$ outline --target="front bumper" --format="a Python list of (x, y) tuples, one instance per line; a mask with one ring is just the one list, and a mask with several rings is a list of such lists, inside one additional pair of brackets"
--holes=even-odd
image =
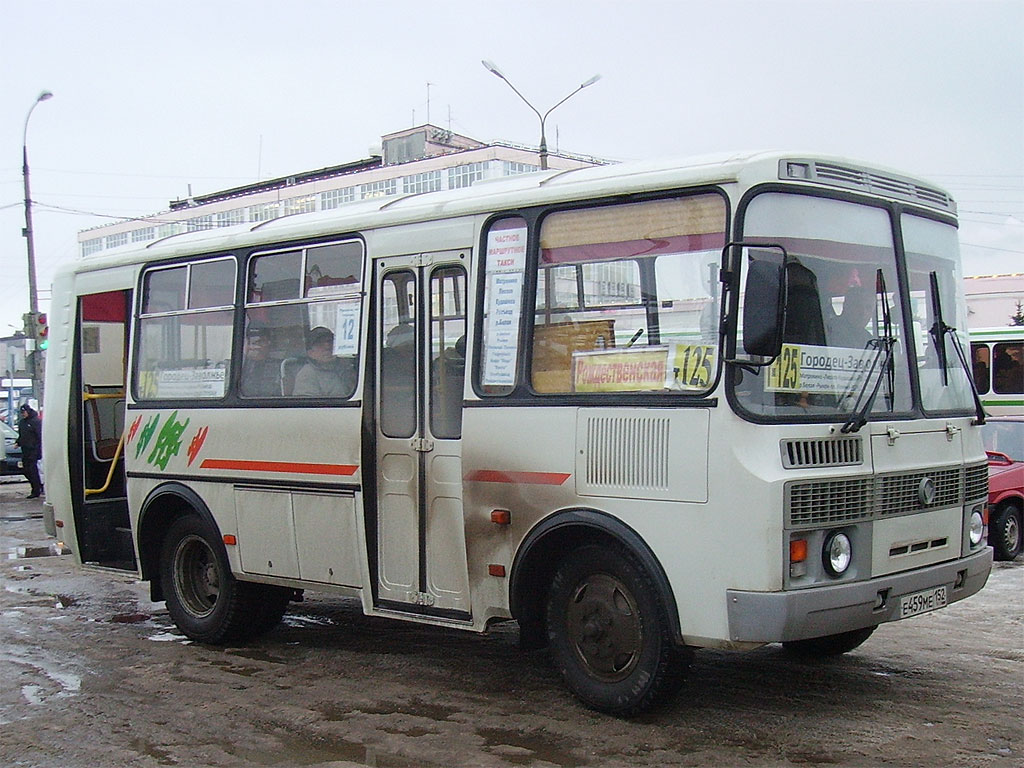
[[(986, 583), (993, 561), (992, 549), (987, 547), (964, 558), (911, 571), (885, 575), (866, 581), (782, 592), (758, 592), (727, 590), (727, 598), (730, 639), (737, 642), (771, 643), (806, 639), (850, 631), (900, 619), (900, 596), (943, 585), (947, 587), (947, 605), (977, 593)], [(881, 595), (882, 606), (875, 607)]]

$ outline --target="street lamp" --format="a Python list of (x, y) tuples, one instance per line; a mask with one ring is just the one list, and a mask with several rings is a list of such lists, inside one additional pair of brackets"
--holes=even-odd
[(33, 347), (30, 374), (34, 396), (42, 408), (43, 396), (43, 381), (39, 374), (39, 352), (36, 348), (36, 318), (38, 314), (38, 305), (34, 248), (31, 209), (30, 181), (27, 145), (27, 135), (29, 120), (36, 106), (41, 102), (52, 98), (53, 94), (49, 91), (44, 90), (38, 96), (26, 116), (23, 133), (23, 166), (25, 225), (23, 232), (27, 245), (29, 292), (29, 307), (31, 319), (26, 330)]
[(575, 89), (549, 109), (545, 113), (541, 114), (506, 77), (492, 61), (482, 60), (482, 65), (490, 72), (504, 81), (529, 108), (537, 115), (540, 121), (541, 132), (539, 154), (541, 169), (548, 169), (547, 160), (548, 155), (545, 128), (546, 119), (555, 109), (583, 89), (595, 83), (600, 79), (601, 75), (597, 74), (581, 84)]

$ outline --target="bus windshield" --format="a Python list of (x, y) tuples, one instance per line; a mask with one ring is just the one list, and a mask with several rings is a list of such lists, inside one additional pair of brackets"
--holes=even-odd
[[(923, 408), (929, 412), (974, 410), (971, 387), (958, 353), (969, 349), (966, 302), (958, 288), (962, 282), (956, 229), (950, 225), (913, 215), (903, 214), (900, 222), (905, 248), (914, 332), (917, 349), (916, 365), (919, 373)], [(941, 333), (940, 326), (949, 329)]]
[[(865, 404), (866, 394), (878, 389), (869, 414), (908, 412), (912, 403), (907, 347), (900, 305), (892, 224), (887, 210), (832, 199), (780, 193), (765, 193), (754, 198), (745, 211), (743, 241), (779, 244), (787, 251), (788, 290), (782, 352), (773, 365), (761, 368), (735, 368), (731, 381), (738, 409), (755, 417), (800, 418), (845, 418)], [(766, 249), (751, 257), (782, 260), (779, 249)]]

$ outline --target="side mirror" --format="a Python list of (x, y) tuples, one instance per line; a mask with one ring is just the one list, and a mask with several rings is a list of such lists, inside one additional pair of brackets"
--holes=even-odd
[(743, 313), (743, 347), (745, 352), (751, 355), (774, 358), (781, 352), (785, 296), (785, 251), (781, 263), (760, 259), (753, 259), (748, 263)]

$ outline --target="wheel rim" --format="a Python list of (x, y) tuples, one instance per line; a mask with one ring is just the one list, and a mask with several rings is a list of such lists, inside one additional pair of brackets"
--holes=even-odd
[(220, 590), (220, 574), (214, 552), (205, 540), (194, 534), (182, 539), (175, 550), (173, 568), (175, 589), (183, 607), (197, 618), (202, 618), (212, 613), (216, 605)]
[(1005, 519), (1003, 526), (1003, 537), (1005, 546), (1009, 552), (1014, 553), (1018, 551), (1020, 547), (1020, 543), (1021, 529), (1016, 516), (1012, 514), (1008, 514)]
[(579, 584), (568, 607), (566, 622), (569, 637), (578, 658), (591, 675), (603, 681), (614, 682), (627, 678), (639, 661), (642, 643), (642, 626), (640, 614), (635, 598), (622, 582), (608, 574), (592, 574)]

